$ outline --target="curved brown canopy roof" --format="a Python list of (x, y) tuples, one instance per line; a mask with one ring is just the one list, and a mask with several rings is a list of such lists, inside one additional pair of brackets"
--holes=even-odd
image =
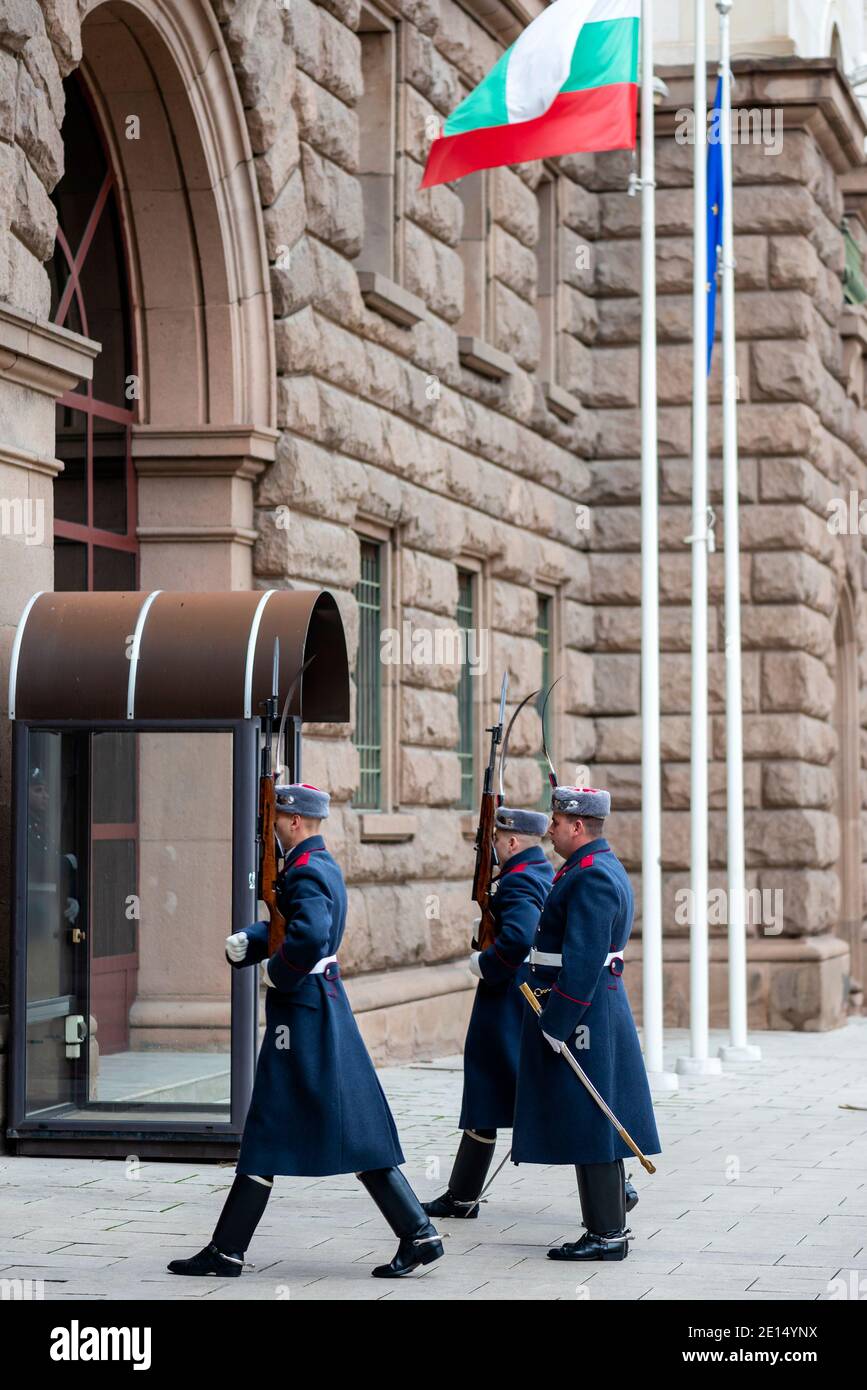
[(294, 692), (289, 712), (309, 722), (346, 722), (349, 718), (349, 676), (344, 631), (335, 598), (325, 590), (268, 590), (222, 592), (46, 592), (35, 595), (28, 603), (16, 632), (10, 671), (9, 717), (27, 720), (201, 720), (247, 718), (261, 714), (261, 703), (271, 692), (274, 643), (279, 638), (280, 708), (303, 663), (314, 656)]

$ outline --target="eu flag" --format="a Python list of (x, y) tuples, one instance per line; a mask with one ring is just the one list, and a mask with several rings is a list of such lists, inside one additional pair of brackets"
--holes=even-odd
[(707, 292), (708, 296), (707, 343), (708, 375), (711, 371), (716, 319), (717, 281), (717, 269), (722, 248), (723, 184), (723, 154), (721, 140), (722, 110), (722, 77), (717, 85), (711, 124), (708, 135), (707, 180)]

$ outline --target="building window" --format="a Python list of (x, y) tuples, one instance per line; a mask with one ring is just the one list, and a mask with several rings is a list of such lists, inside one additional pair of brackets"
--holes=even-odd
[(114, 173), (82, 80), (72, 74), (64, 84), (66, 112), (62, 129), (66, 171), (52, 194), (58, 218), (57, 242), (49, 268), (52, 298), (51, 321), (102, 343), (102, 350), (95, 362), (93, 380), (59, 397), (56, 409), (56, 452), (64, 467), (54, 485), (55, 539), (55, 590), (136, 590), (138, 586), (138, 544), (136, 536), (136, 488), (131, 453), (131, 428), (136, 416), (130, 400), (140, 397), (135, 380), (125, 252)]
[(462, 234), (458, 249), (464, 272), (464, 308), (457, 327), (459, 334), (487, 341), (491, 341), (488, 235), (489, 226), (488, 187), (484, 172), (478, 172), (461, 179), (456, 189), (463, 206), (463, 219)]
[[(474, 680), (468, 660), (463, 660), (458, 688), (459, 735), (458, 752), (461, 779), (459, 806), (465, 809), (473, 808), (476, 801), (475, 754)], [(458, 628), (464, 636), (462, 651), (466, 653), (470, 645), (466, 635), (476, 628), (475, 599), (475, 574), (469, 571), (458, 569), (458, 597), (455, 617)]]
[(558, 248), (558, 179), (546, 170), (537, 189), (539, 224), (539, 235), (536, 247), (537, 271), (537, 311), (540, 328), (540, 349), (539, 374), (542, 382), (556, 384), (558, 380), (557, 346), (558, 324), (557, 306)]
[[(554, 596), (547, 594), (537, 594), (537, 612), (535, 636), (541, 650), (541, 688), (536, 702), (540, 717), (546, 694), (553, 680), (553, 636)], [(539, 809), (547, 810), (550, 805), (550, 794), (549, 771), (546, 760), (541, 748), (537, 759), (542, 777), (542, 789), (538, 805)], [(545, 726), (543, 733), (553, 757), (552, 742), (552, 703), (550, 700), (545, 715)]]
[(396, 203), (397, 103), (397, 35), (395, 22), (365, 3), (362, 7), (358, 33), (361, 45), (361, 60), (364, 90), (356, 106), (359, 123), (359, 180), (362, 191), (364, 218), (364, 242), (356, 261), (359, 270), (379, 273), (390, 280), (397, 279), (396, 235), (397, 213)]
[(845, 261), (843, 281), (844, 301), (850, 304), (863, 304), (867, 299), (867, 281), (865, 281), (864, 254), (864, 234), (862, 228), (860, 240), (857, 234), (858, 224), (855, 219), (844, 218), (842, 222), (845, 253)]
[(380, 810), (383, 805), (383, 710), (382, 663), (380, 657), (380, 642), (383, 614), (383, 546), (379, 542), (361, 538), (360, 567), (361, 577), (354, 591), (359, 610), (359, 632), (356, 671), (356, 715), (354, 740), (359, 756), (359, 788), (352, 804), (359, 809)]

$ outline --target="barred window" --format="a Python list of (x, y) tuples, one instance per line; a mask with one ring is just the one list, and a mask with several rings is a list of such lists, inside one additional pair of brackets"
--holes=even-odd
[(359, 755), (359, 788), (352, 805), (360, 809), (382, 809), (382, 663), (380, 659), (380, 642), (383, 604), (382, 581), (382, 545), (375, 541), (361, 539), (361, 576), (355, 590), (359, 611), (359, 635), (356, 671), (356, 687), (357, 697), (354, 741)]
[[(472, 809), (476, 801), (475, 766), (474, 686), (469, 661), (463, 660), (458, 691), (459, 737), (458, 751), (461, 773), (460, 806), (465, 809)], [(472, 572), (458, 569), (458, 598), (456, 612), (456, 621), (459, 629), (466, 634), (475, 627), (475, 605), (474, 576)], [(466, 640), (463, 645), (463, 652), (467, 650)]]

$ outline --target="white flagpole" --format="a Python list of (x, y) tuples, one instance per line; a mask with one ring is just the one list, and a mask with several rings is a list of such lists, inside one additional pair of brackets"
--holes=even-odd
[(712, 539), (708, 523), (707, 439), (707, 172), (707, 81), (705, 0), (695, 0), (694, 139), (694, 266), (693, 299), (693, 463), (692, 550), (691, 804), (690, 1034), (690, 1055), (677, 1059), (677, 1071), (683, 1074), (710, 1074), (722, 1071), (719, 1057), (709, 1057), (709, 951), (707, 915), (708, 899), (708, 642), (707, 586), (708, 554)]
[(662, 898), (661, 867), (661, 789), (659, 627), (659, 572), (656, 279), (655, 193), (655, 135), (653, 37), (653, 0), (643, 0), (641, 22), (642, 87), (641, 92), (642, 306), (641, 373), (641, 556), (642, 580), (641, 645), (642, 781), (642, 895), (643, 1047), (648, 1079), (653, 1091), (670, 1091), (678, 1088), (677, 1075), (664, 1070)]
[(734, 0), (718, 0), (721, 76), (722, 80), (721, 131), (723, 177), (722, 254), (723, 441), (726, 700), (729, 1005), (730, 1043), (718, 1050), (723, 1061), (761, 1060), (761, 1048), (748, 1043), (746, 922), (746, 870), (745, 863), (742, 714), (742, 670), (740, 596), (737, 404), (738, 389), (736, 354), (732, 135), (731, 106), (732, 86), (730, 14)]

